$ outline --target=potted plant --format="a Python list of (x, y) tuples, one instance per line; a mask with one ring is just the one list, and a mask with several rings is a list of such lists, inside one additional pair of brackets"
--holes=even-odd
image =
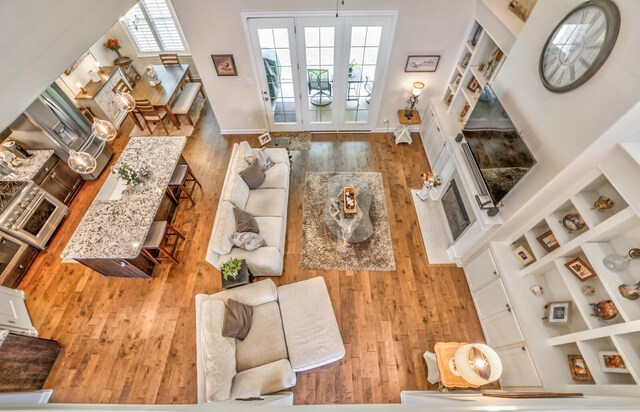
[(354, 76), (353, 75), (353, 70), (354, 66), (358, 63), (357, 62), (355, 58), (351, 60), (349, 64), (349, 72), (348, 72), (350, 77)]
[(137, 187), (143, 183), (143, 177), (146, 173), (140, 173), (131, 166), (125, 163), (113, 171), (127, 184), (132, 184)]
[(221, 265), (221, 269), (222, 275), (224, 280), (229, 280), (229, 278), (236, 279), (242, 267), (243, 263), (242, 259), (233, 258), (227, 262)]
[(119, 50), (121, 49), (118, 39), (108, 39), (104, 46), (116, 54), (118, 58), (122, 57)]

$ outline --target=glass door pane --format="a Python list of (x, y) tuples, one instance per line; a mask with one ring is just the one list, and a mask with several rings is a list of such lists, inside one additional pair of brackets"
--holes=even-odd
[(265, 28), (257, 30), (262, 60), (264, 66), (271, 105), (271, 110), (274, 123), (296, 123), (296, 106), (293, 79), (291, 56), (289, 41), (289, 34), (287, 28)]
[(297, 66), (293, 19), (263, 18), (248, 20), (252, 33), (252, 42), (254, 55), (258, 66), (258, 74), (262, 92), (262, 96), (271, 130), (297, 130), (301, 127), (300, 104), (298, 84)]
[(306, 81), (306, 103), (307, 115), (309, 124), (332, 123), (334, 76), (334, 61), (335, 27), (304, 27), (304, 51), (306, 71), (302, 76)]
[(345, 123), (369, 123), (371, 102), (374, 92), (376, 71), (381, 39), (382, 26), (352, 26), (351, 31), (351, 40), (350, 44), (348, 68), (347, 93), (345, 103)]

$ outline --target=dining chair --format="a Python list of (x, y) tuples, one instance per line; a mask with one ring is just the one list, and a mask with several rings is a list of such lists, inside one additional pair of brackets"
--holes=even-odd
[(373, 89), (373, 83), (368, 76), (366, 76), (366, 80), (364, 84), (364, 89), (367, 94), (366, 98), (366, 102), (370, 105), (372, 97)]
[(115, 93), (131, 93), (132, 89), (129, 86), (123, 79), (119, 79), (115, 85), (111, 90)]
[(162, 63), (165, 67), (170, 66), (181, 66), (177, 53), (166, 53), (162, 54), (159, 54), (160, 59)]
[[(332, 87), (330, 82), (328, 69), (307, 69), (309, 95), (311, 104), (315, 106), (325, 106), (332, 103)], [(314, 94), (313, 91), (317, 91)]]
[[(156, 264), (160, 264), (159, 260), (167, 258), (178, 264), (179, 262), (176, 251), (178, 243), (177, 238), (173, 245), (169, 245), (168, 240), (172, 235), (185, 241), (185, 236), (166, 221), (154, 221), (143, 244), (142, 253)], [(154, 257), (153, 251), (158, 251), (158, 255)], [(172, 250), (169, 250), (169, 246), (171, 246)]]
[(145, 121), (148, 129), (152, 135), (155, 130), (155, 128), (152, 132), (150, 125), (152, 123), (157, 125), (159, 123), (161, 124), (168, 136), (169, 133), (168, 130), (164, 122), (164, 118), (167, 117), (167, 111), (160, 109), (160, 110), (155, 107), (150, 103), (148, 99), (143, 99), (141, 100), (135, 100), (136, 105), (135, 110)]

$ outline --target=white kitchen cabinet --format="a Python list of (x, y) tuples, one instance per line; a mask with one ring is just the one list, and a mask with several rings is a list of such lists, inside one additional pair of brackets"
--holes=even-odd
[(91, 110), (98, 118), (111, 121), (118, 128), (128, 113), (117, 108), (115, 104), (115, 93), (113, 89), (120, 80), (124, 81), (128, 85), (128, 81), (123, 74), (120, 68), (113, 66), (103, 68), (103, 73), (100, 75), (101, 81), (97, 83), (90, 83), (85, 86), (86, 93), (80, 93), (75, 97), (81, 106), (85, 107)]
[(469, 286), (470, 290), (474, 291), (487, 284), (491, 281), (499, 278), (499, 271), (489, 248), (487, 249), (466, 266), (464, 268)]
[(476, 308), (480, 319), (485, 319), (496, 314), (510, 309), (511, 306), (503, 284), (499, 278), (495, 281), (473, 293), (473, 298), (476, 304)]
[(524, 337), (516, 318), (511, 309), (506, 309), (488, 318), (481, 320), (482, 325), (488, 345), (492, 347), (500, 347), (524, 342)]
[(503, 364), (503, 372), (500, 381), (501, 387), (541, 387), (542, 383), (537, 373), (535, 366), (528, 348), (524, 345), (505, 349), (498, 349), (497, 352)]

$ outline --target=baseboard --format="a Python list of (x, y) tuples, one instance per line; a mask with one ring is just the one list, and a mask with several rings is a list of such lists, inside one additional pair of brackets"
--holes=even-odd
[(221, 128), (221, 134), (226, 135), (230, 135), (251, 134), (262, 134), (266, 132), (266, 130), (264, 129), (228, 129), (222, 130)]
[[(391, 133), (395, 131), (395, 128), (388, 128), (388, 130), (385, 126), (385, 128), (377, 128), (372, 130), (372, 133)], [(420, 128), (420, 125), (412, 126), (409, 127), (409, 131), (412, 133), (419, 133), (420, 129)]]

